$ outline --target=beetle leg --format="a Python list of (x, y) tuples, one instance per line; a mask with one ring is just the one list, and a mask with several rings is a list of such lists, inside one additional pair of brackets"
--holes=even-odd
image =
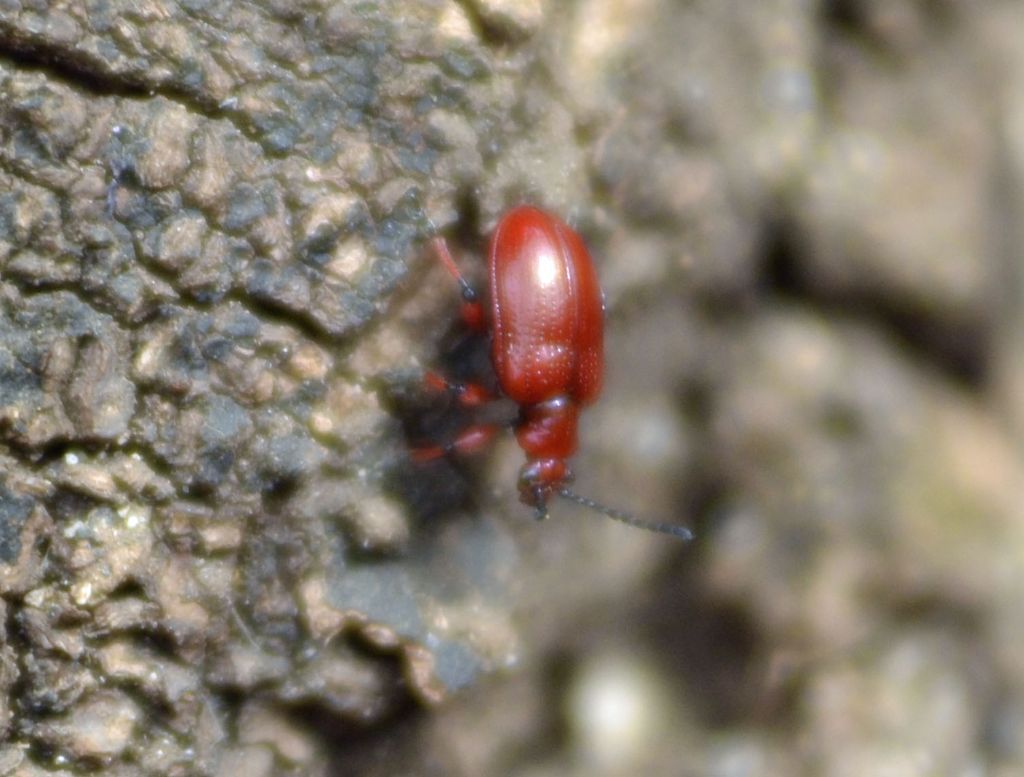
[(415, 448), (410, 452), (414, 461), (421, 462), (427, 462), (450, 454), (466, 455), (478, 452), (487, 446), (496, 434), (499, 427), (492, 425), (476, 425), (463, 430), (453, 441), (443, 446), (430, 446), (419, 448)]
[(536, 521), (543, 521), (547, 519), (548, 514), (545, 495), (543, 489), (539, 486), (535, 486), (533, 490), (535, 502), (535, 512), (534, 516)]
[(479, 300), (478, 294), (460, 272), (443, 237), (435, 237), (432, 241), (432, 246), (436, 257), (459, 285), (462, 298), (461, 309), (462, 316), (467, 326), (476, 331), (485, 331), (486, 323), (483, 306)]
[(480, 384), (455, 382), (449, 381), (443, 375), (429, 370), (424, 376), (424, 381), (428, 387), (436, 391), (444, 391), (451, 392), (456, 398), (460, 405), (467, 407), (477, 407), (496, 398), (492, 392)]

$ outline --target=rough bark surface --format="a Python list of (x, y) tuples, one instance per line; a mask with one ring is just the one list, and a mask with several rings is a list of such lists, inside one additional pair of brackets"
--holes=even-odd
[[(1014, 3), (583, 0), (248, 1), (212, 0), (0, 0), (0, 775), (456, 775), (1012, 773), (1024, 758), (1024, 617), (1024, 369), (1024, 279), (1018, 246), (1024, 152), (1024, 12)], [(535, 526), (513, 495), (520, 454), (510, 440), (477, 463), (411, 464), (406, 451), (422, 437), (448, 435), (461, 416), (419, 387), (423, 367), (445, 360), (455, 375), (477, 364), (451, 333), (457, 292), (422, 251), (428, 235), (448, 230), (469, 276), (480, 278), (482, 240), (503, 209), (524, 200), (557, 210), (591, 240), (609, 303), (608, 379), (604, 399), (585, 414), (578, 489), (601, 500), (697, 528), (698, 544), (684, 547), (554, 506), (552, 521)]]

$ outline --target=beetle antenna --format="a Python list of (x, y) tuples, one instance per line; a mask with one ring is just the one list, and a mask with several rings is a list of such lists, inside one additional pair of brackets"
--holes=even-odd
[(630, 513), (606, 506), (589, 498), (577, 494), (568, 488), (564, 487), (557, 491), (560, 496), (604, 515), (610, 518), (640, 529), (658, 533), (668, 534), (687, 541), (694, 539), (693, 531), (685, 527), (671, 524), (644, 521)]

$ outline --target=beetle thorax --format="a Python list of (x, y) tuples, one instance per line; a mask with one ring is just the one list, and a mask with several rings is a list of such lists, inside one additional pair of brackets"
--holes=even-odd
[(528, 460), (541, 459), (567, 459), (575, 453), (577, 445), (577, 427), (580, 408), (568, 396), (562, 395), (534, 404), (522, 406), (516, 430), (517, 442), (526, 454)]
[(573, 479), (566, 461), (575, 451), (577, 443), (577, 427), (579, 411), (577, 406), (568, 396), (557, 396), (543, 402), (523, 406), (516, 430), (517, 441), (528, 457), (520, 472), (519, 485), (521, 501), (535, 507), (543, 507), (552, 491)]

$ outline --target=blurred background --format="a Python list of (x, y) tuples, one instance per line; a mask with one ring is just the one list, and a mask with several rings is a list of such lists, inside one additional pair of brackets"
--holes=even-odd
[[(849, 0), (748, 3), (587, 0), (525, 11), (544, 83), (554, 83), (559, 108), (536, 106), (533, 126), (539, 134), (565, 111), (577, 124), (572, 151), (533, 143), (511, 153), (546, 203), (574, 218), (593, 248), (608, 298), (608, 385), (602, 400), (584, 415), (577, 490), (616, 505), (695, 527), (692, 546), (600, 521), (569, 505), (554, 505), (549, 524), (514, 530), (523, 549), (514, 607), (522, 631), (519, 661), (505, 676), (492, 677), (418, 724), (411, 753), (431, 753), (443, 766), (426, 773), (545, 775), (1014, 775), (1024, 773), (1024, 269), (1021, 251), (1024, 156), (1024, 6), (1011, 2)], [(527, 518), (512, 490), (519, 453), (507, 440), (487, 466), (505, 528)], [(484, 180), (481, 199), (492, 224), (503, 194)], [(594, 209), (572, 208), (578, 189), (589, 190)], [(505, 4), (479, 2), (480, 13)]]

